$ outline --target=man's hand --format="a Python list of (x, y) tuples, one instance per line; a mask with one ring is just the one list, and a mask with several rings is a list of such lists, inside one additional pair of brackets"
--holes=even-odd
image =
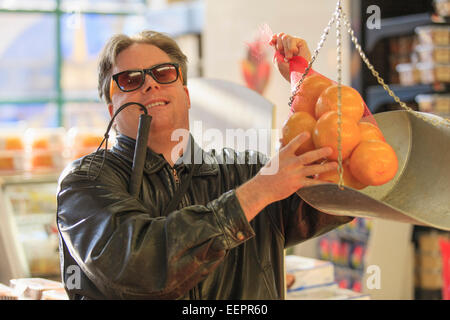
[[(258, 173), (255, 177), (245, 183), (236, 190), (236, 194), (246, 216), (249, 221), (253, 219), (259, 212), (272, 202), (278, 201), (287, 198), (299, 189), (305, 186), (320, 184), (326, 182), (311, 178), (317, 174), (337, 169), (337, 162), (329, 162), (322, 164), (315, 164), (314, 162), (332, 154), (332, 149), (328, 147), (322, 148), (305, 153), (299, 156), (295, 155), (295, 152), (301, 144), (305, 142), (310, 135), (307, 131), (299, 135), (288, 144), (282, 148), (278, 152)], [(274, 164), (274, 161), (278, 161), (278, 170), (274, 173), (270, 174), (266, 174)]]
[(285, 57), (285, 61), (277, 61), (277, 65), (280, 72), (283, 77), (290, 83), (289, 65), (288, 60), (295, 56), (300, 56), (304, 58), (308, 61), (312, 60), (311, 59), (311, 54), (307, 44), (305, 40), (282, 33), (278, 33), (273, 36), (270, 42), (270, 45), (274, 46), (275, 50), (279, 51)]

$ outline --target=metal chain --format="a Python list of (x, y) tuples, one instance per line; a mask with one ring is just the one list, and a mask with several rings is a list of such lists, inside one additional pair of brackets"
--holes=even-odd
[(415, 116), (435, 126), (443, 125), (450, 126), (450, 119), (446, 118), (437, 117), (432, 120), (415, 111), (409, 107), (403, 102), (400, 99), (390, 88), (379, 74), (374, 68), (364, 53), (357, 39), (354, 34), (354, 32), (344, 12), (342, 12), (342, 18), (353, 43), (359, 54), (362, 59), (378, 82), (389, 95), (404, 109)]
[(325, 28), (317, 47), (315, 50), (313, 55), (304, 73), (303, 73), (301, 78), (297, 84), (291, 95), (289, 99), (288, 106), (291, 107), (295, 96), (298, 92), (303, 82), (317, 57), (320, 50), (322, 48), (325, 41), (327, 37), (333, 23), (334, 23), (337, 12), (337, 10), (335, 10), (331, 18), (328, 23), (327, 27)]
[(342, 191), (343, 187), (343, 178), (342, 139), (342, 43), (341, 26), (342, 12), (341, 1), (339, 0), (337, 4), (336, 15), (337, 16), (336, 23), (336, 29), (337, 51), (337, 69), (338, 97), (337, 101), (338, 125), (338, 167), (339, 181), (338, 186)]
[(292, 103), (302, 84), (318, 55), (328, 35), (332, 25), (336, 20), (337, 52), (337, 72), (338, 94), (338, 165), (339, 181), (338, 185), (340, 189), (343, 189), (343, 174), (342, 151), (342, 65), (342, 44), (341, 23), (345, 25), (353, 43), (360, 56), (378, 82), (389, 95), (404, 109), (415, 116), (435, 126), (443, 125), (450, 126), (450, 119), (438, 117), (430, 119), (415, 111), (406, 105), (390, 88), (369, 61), (362, 49), (346, 16), (342, 9), (341, 0), (338, 0), (336, 8), (324, 31), (311, 59), (301, 78), (298, 82), (290, 97), (288, 105), (292, 108)]

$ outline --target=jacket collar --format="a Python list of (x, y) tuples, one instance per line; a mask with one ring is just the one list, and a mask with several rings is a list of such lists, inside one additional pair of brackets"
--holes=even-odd
[[(178, 159), (174, 165), (174, 169), (178, 169), (184, 166), (189, 170), (193, 169), (193, 164), (200, 164), (200, 167), (195, 175), (209, 175), (218, 173), (219, 167), (215, 158), (201, 148), (195, 141), (191, 133), (190, 133), (186, 152)], [(121, 134), (116, 137), (116, 143), (112, 148), (112, 152), (131, 164), (133, 163), (134, 152), (136, 140), (123, 134)], [(154, 152), (151, 148), (147, 148), (146, 160), (144, 170), (147, 173), (153, 173), (159, 170), (165, 165), (170, 166), (162, 154)]]

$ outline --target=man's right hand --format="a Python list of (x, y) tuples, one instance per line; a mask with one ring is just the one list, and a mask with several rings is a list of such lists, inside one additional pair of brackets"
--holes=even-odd
[(338, 167), (337, 162), (329, 162), (322, 164), (317, 164), (314, 162), (328, 156), (332, 153), (332, 149), (328, 147), (322, 148), (308, 152), (298, 156), (294, 153), (302, 143), (303, 143), (310, 137), (310, 133), (304, 132), (293, 139), (276, 154), (254, 177), (236, 189), (236, 194), (246, 216), (249, 221), (253, 219), (259, 212), (272, 202), (278, 201), (287, 198), (299, 189), (305, 186), (320, 184), (326, 182), (311, 178), (315, 175), (329, 171), (334, 170)]

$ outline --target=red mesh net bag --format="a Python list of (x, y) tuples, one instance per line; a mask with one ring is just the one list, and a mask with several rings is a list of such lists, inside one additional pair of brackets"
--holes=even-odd
[[(281, 147), (287, 144), (301, 132), (308, 131), (311, 136), (309, 140), (302, 144), (296, 152), (297, 155), (323, 147), (331, 147), (334, 151), (325, 161), (338, 161), (340, 165), (338, 170), (321, 174), (315, 178), (325, 182), (338, 183), (359, 190), (369, 186), (377, 186), (385, 184), (394, 178), (398, 169), (398, 161), (395, 151), (386, 141), (373, 116), (358, 91), (349, 86), (341, 85), (340, 91), (337, 83), (311, 68), (298, 88), (298, 85), (309, 64), (307, 60), (299, 56), (294, 56), (289, 62), (291, 86), (291, 92), (295, 94), (291, 101), (289, 117), (284, 124), (282, 130)], [(268, 26), (262, 26), (260, 30), (260, 38), (269, 43), (273, 34)], [(275, 52), (274, 61), (284, 61), (285, 57), (279, 52)], [(338, 114), (338, 93), (341, 97), (341, 115)]]

